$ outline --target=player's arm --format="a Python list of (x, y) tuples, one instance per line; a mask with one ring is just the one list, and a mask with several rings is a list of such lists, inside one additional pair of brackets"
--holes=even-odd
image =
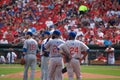
[(16, 61), (17, 57), (17, 56), (15, 52), (13, 52), (13, 54)]
[(105, 52), (110, 53), (114, 52), (114, 48), (109, 48), (105, 49)]
[(88, 51), (82, 51), (81, 54), (83, 54), (82, 58), (80, 58), (80, 64), (83, 59), (84, 61), (88, 53), (86, 52)]
[(44, 45), (44, 51), (50, 48), (50, 45), (51, 41), (49, 41), (45, 44)]
[(23, 47), (23, 56), (26, 54), (27, 50), (27, 42), (25, 40)]
[(40, 53), (40, 49), (38, 43), (37, 44), (36, 53), (39, 54)]
[(64, 43), (59, 46), (58, 47), (59, 53), (60, 53), (64, 56), (69, 56), (69, 52), (66, 50), (64, 50), (68, 48), (66, 48), (66, 44)]
[(63, 56), (63, 60), (65, 64), (66, 63), (70, 62), (70, 61), (72, 57), (70, 55), (68, 49), (67, 51), (67, 47), (66, 44), (61, 44), (59, 47), (59, 54), (60, 52)]
[(6, 57), (7, 61), (8, 61), (10, 54), (8, 51), (7, 55), (7, 59)]
[(81, 54), (83, 54), (83, 56), (84, 57), (80, 58), (80, 63), (83, 59), (84, 61), (89, 51), (89, 49), (87, 45), (86, 45), (82, 42), (81, 41), (81, 45), (82, 49), (81, 47), (82, 51)]
[(63, 48), (63, 44), (62, 44), (58, 46), (58, 52), (63, 55), (64, 55), (63, 49), (61, 48)]

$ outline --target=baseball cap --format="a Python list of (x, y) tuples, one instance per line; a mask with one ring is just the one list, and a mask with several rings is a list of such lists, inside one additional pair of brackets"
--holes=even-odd
[(54, 25), (51, 25), (50, 28), (54, 28)]
[(44, 31), (44, 34), (50, 35), (50, 31)]
[(31, 32), (27, 32), (26, 35), (28, 35), (32, 36), (34, 34)]
[(68, 36), (70, 36), (75, 38), (76, 37), (76, 33), (74, 32), (70, 32)]
[(60, 35), (61, 35), (61, 32), (59, 30), (55, 30), (54, 32), (53, 30), (53, 34)]

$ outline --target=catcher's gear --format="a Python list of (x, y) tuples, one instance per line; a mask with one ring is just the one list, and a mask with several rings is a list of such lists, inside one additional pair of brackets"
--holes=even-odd
[(21, 58), (20, 64), (23, 65), (25, 64), (25, 59), (23, 58)]

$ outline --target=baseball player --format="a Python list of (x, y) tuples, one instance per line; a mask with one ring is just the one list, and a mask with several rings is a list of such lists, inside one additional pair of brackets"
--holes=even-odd
[(59, 30), (55, 30), (52, 35), (52, 40), (50, 40), (46, 45), (45, 43), (45, 48), (50, 50), (50, 56), (48, 70), (48, 80), (62, 80), (62, 56), (58, 51), (58, 47), (59, 45), (64, 43), (64, 41), (60, 39), (61, 32)]
[(0, 63), (3, 63), (1, 64), (6, 63), (5, 57), (4, 56), (0, 54)]
[(49, 31), (44, 31), (43, 35), (44, 33), (44, 38), (45, 38), (42, 43), (41, 46), (41, 80), (47, 80), (48, 74), (48, 67), (49, 55), (49, 51), (46, 51), (44, 47), (45, 44), (50, 40), (51, 40), (50, 36), (51, 36)]
[(12, 48), (9, 48), (10, 52), (8, 52), (7, 57), (8, 63), (14, 63), (16, 58), (17, 58), (17, 54), (16, 56), (15, 51), (14, 53)]
[(108, 64), (114, 64), (115, 62), (114, 51), (115, 49), (111, 47), (113, 46), (109, 45), (105, 50), (108, 54)]
[[(85, 59), (85, 58), (87, 55), (87, 50), (89, 50), (89, 49), (83, 42), (76, 40), (75, 41), (76, 33), (74, 32), (70, 32), (69, 35), (69, 40), (67, 41), (63, 44), (59, 46), (59, 49), (60, 53), (64, 54), (62, 55), (67, 55), (69, 58), (70, 59), (72, 60), (68, 60), (70, 61), (66, 63), (67, 70), (68, 74), (68, 78), (69, 80), (73, 80), (73, 75), (74, 77), (73, 72), (75, 72), (77, 80), (81, 80), (80, 66), (80, 62)], [(83, 55), (81, 58), (81, 54), (81, 53), (85, 53), (83, 54), (82, 55)]]
[(28, 80), (28, 71), (29, 67), (31, 67), (31, 71), (30, 80), (34, 80), (34, 77), (37, 60), (36, 59), (36, 54), (38, 49), (38, 45), (37, 41), (32, 38), (32, 34), (33, 36), (32, 32), (27, 32), (26, 34), (26, 38), (27, 38), (24, 42), (23, 49), (23, 53), (25, 56), (24, 55), (25, 60), (25, 64), (24, 69), (25, 67), (24, 71), (24, 75), (23, 80)]

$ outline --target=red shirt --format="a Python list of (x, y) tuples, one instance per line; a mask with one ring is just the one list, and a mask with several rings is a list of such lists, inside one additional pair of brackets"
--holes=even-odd
[(96, 59), (98, 59), (98, 61), (105, 60), (107, 60), (106, 57), (102, 56), (100, 56)]
[(11, 1), (9, 0), (1, 0), (0, 3), (0, 5), (7, 4)]
[(7, 33), (6, 38), (8, 41), (10, 43), (14, 41), (14, 37), (12, 33), (9, 34), (8, 35)]

